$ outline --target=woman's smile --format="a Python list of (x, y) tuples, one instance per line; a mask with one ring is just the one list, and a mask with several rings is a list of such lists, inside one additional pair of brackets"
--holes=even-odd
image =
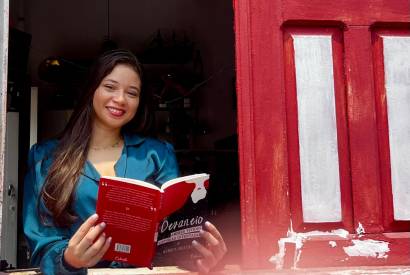
[(108, 110), (111, 115), (115, 117), (120, 117), (124, 115), (125, 113), (125, 111), (124, 110), (113, 107), (107, 107)]
[(123, 64), (119, 64), (102, 80), (95, 92), (93, 100), (93, 106), (95, 115), (94, 120), (94, 126), (98, 125), (106, 128), (115, 129), (119, 129), (129, 122), (135, 115), (138, 108), (140, 97), (141, 81), (138, 74), (130, 66)]

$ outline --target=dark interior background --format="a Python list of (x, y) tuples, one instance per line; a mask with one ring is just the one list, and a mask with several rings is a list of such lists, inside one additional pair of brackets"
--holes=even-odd
[[(211, 220), (218, 225), (228, 245), (227, 263), (237, 263), (240, 258), (239, 176), (237, 147), (233, 16), (232, 1), (228, 0), (138, 0), (84, 0), (59, 1), (47, 0), (35, 1), (13, 0), (10, 4), (10, 29), (8, 111), (20, 112), (19, 139), (19, 197), (22, 198), (23, 181), (29, 145), (29, 127), (30, 87), (38, 87), (39, 98), (38, 127), (38, 141), (54, 136), (63, 129), (76, 102), (84, 75), (91, 61), (104, 49), (115, 47), (130, 49), (138, 56), (144, 65), (146, 89), (154, 95), (152, 104), (157, 136), (170, 142), (174, 145), (182, 173), (207, 172), (211, 174), (211, 189), (209, 193), (209, 201), (212, 212)], [(18, 267), (28, 267), (27, 248), (19, 225), (19, 242)], [(20, 214), (22, 200), (18, 200)]]

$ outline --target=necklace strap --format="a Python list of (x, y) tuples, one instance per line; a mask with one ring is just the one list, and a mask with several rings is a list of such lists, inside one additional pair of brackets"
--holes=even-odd
[(90, 149), (95, 151), (111, 149), (112, 148), (117, 148), (121, 146), (122, 144), (122, 140), (121, 138), (118, 140), (113, 144), (105, 146), (90, 146)]

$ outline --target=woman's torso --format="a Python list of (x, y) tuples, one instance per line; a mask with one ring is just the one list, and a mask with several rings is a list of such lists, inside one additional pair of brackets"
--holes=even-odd
[[(157, 140), (149, 138), (143, 138), (137, 135), (124, 135), (124, 145), (120, 155), (114, 166), (115, 175), (119, 177), (123, 177), (147, 181), (160, 185), (170, 179), (177, 177), (179, 173), (172, 147), (167, 143)], [(95, 208), (98, 190), (98, 183), (101, 175), (90, 161), (86, 161), (75, 190), (73, 209), (78, 218), (77, 222), (71, 226), (70, 231), (74, 233), (82, 222), (95, 212)], [(40, 190), (41, 186), (44, 182), (46, 172), (51, 165), (51, 161), (46, 159), (47, 155), (41, 156), (41, 155), (54, 150), (57, 145), (57, 141), (53, 140), (37, 146), (47, 147), (42, 150), (36, 150), (40, 153), (36, 158), (38, 161), (35, 166), (38, 182), (37, 190)]]

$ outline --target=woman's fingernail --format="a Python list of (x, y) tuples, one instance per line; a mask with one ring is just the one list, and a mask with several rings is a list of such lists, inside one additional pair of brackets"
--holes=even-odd
[(95, 220), (98, 219), (98, 214), (94, 213), (91, 217), (91, 219)]
[(107, 239), (107, 243), (111, 243), (112, 239), (112, 237), (110, 237)]
[(101, 222), (100, 225), (100, 226), (103, 230), (106, 226), (106, 223), (105, 222)]
[(197, 244), (198, 246), (198, 243), (195, 239), (194, 241), (193, 239), (192, 244), (196, 246)]
[(205, 224), (205, 226), (210, 227), (211, 225), (212, 224), (208, 221), (206, 221)]

